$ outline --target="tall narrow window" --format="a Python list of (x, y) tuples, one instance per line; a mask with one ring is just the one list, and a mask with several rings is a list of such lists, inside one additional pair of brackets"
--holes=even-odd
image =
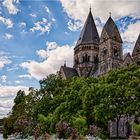
[(118, 56), (118, 49), (116, 48), (114, 48), (114, 56)]
[(88, 60), (88, 56), (89, 55), (85, 54), (85, 62), (89, 61)]
[(88, 56), (88, 60), (86, 61), (90, 62), (90, 56)]
[(85, 62), (85, 56), (83, 56), (83, 62)]

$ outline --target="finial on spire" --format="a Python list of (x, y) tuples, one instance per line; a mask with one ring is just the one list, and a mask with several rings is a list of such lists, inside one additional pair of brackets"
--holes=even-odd
[(64, 67), (66, 67), (66, 59), (64, 62)]
[(91, 10), (91, 2), (90, 4), (90, 12)]
[(111, 17), (111, 12), (109, 12), (109, 17)]

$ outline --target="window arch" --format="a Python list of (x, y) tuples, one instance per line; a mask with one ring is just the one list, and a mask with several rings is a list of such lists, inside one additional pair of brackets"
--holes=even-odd
[(87, 53), (85, 54), (84, 54), (82, 58), (83, 60), (83, 62), (90, 62), (90, 57)]

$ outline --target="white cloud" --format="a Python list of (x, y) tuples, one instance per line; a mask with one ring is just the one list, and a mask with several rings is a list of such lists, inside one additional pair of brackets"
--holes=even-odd
[(47, 52), (48, 52), (48, 58), (45, 60), (41, 62), (31, 61), (25, 62), (20, 65), (22, 68), (26, 68), (27, 69), (29, 74), (33, 77), (39, 80), (52, 73), (56, 73), (60, 68), (60, 66), (64, 64), (64, 61), (66, 61), (68, 65), (69, 66), (73, 66), (73, 47), (71, 47), (67, 45), (63, 46), (59, 46), (57, 45), (56, 49), (50, 50), (43, 50)]
[(17, 77), (21, 78), (25, 78), (32, 79), (32, 76), (28, 74), (23, 74), (25, 75), (20, 75)]
[(16, 96), (16, 93), (20, 90), (24, 90), (27, 94), (28, 92), (28, 87), (22, 86), (18, 85), (20, 86), (0, 86), (0, 99), (3, 98), (11, 98)]
[(10, 99), (6, 99), (6, 101), (3, 97), (2, 99), (0, 99), (1, 100), (0, 105), (0, 107), (7, 108), (11, 108), (12, 104), (13, 106), (13, 101)]
[(11, 19), (2, 17), (1, 15), (0, 17), (0, 22), (4, 23), (3, 24), (7, 26), (7, 28), (12, 28), (13, 27), (13, 23)]
[(2, 83), (6, 83), (7, 77), (6, 75), (2, 75), (1, 78)]
[(35, 26), (30, 29), (30, 31), (35, 32), (36, 31), (40, 31), (42, 35), (43, 34), (46, 32), (50, 33), (48, 32), (50, 32), (51, 24), (52, 23), (48, 22), (49, 21), (45, 18), (42, 18), (42, 20), (35, 23), (34, 24)]
[(58, 46), (56, 42), (47, 42), (49, 41), (46, 42), (47, 50), (52, 50), (57, 48)]
[(47, 40), (46, 45), (46, 50), (40, 49), (42, 50), (37, 50), (36, 53), (40, 58), (44, 59), (48, 58), (49, 54), (50, 51), (56, 49), (58, 46), (56, 42), (48, 42)]
[(69, 20), (68, 24), (67, 22), (68, 28), (72, 31), (76, 31), (82, 27), (82, 23), (79, 21), (72, 20), (74, 21), (70, 20)]
[(11, 60), (6, 56), (1, 56), (0, 54), (0, 69), (2, 69), (6, 64), (10, 64), (11, 62)]
[(139, 34), (140, 34), (140, 21), (137, 22), (133, 24), (130, 24), (127, 28), (123, 34), (122, 32), (122, 37), (124, 41), (135, 42), (136, 42), (137, 39)]
[(31, 13), (28, 15), (34, 18), (38, 17), (37, 16), (35, 13)]
[(134, 47), (135, 42), (124, 42), (123, 45), (123, 54), (130, 52), (130, 54), (132, 54)]
[(19, 27), (26, 27), (26, 23), (24, 22), (20, 22), (19, 25)]
[(45, 5), (45, 9), (48, 14), (52, 14), (51, 13), (48, 7), (46, 6)]
[(123, 45), (123, 51), (124, 53), (128, 52), (132, 53), (132, 52), (134, 48), (134, 46), (137, 40), (140, 33), (139, 28), (140, 30), (140, 21), (137, 22), (129, 25), (125, 31), (126, 32), (121, 33), (122, 38), (124, 42)]
[(52, 18), (52, 21), (55, 22), (57, 20), (54, 18)]
[(24, 92), (28, 93), (28, 87), (22, 86), (0, 86), (0, 118), (2, 118), (6, 116), (10, 111), (13, 105), (13, 101), (17, 93), (20, 89), (26, 91)]
[(7, 40), (11, 39), (12, 37), (13, 39), (13, 35), (8, 33), (5, 33), (4, 38)]
[(16, 4), (19, 3), (19, 0), (4, 0), (3, 5), (4, 6), (6, 7), (10, 15), (11, 14), (17, 14), (19, 10), (20, 9), (16, 9), (18, 8), (13, 4), (16, 3)]
[(40, 49), (42, 50), (37, 50), (36, 53), (40, 58), (45, 59), (48, 57), (48, 52), (46, 50)]
[(16, 80), (15, 83), (18, 84), (20, 84), (24, 82), (20, 80)]
[(64, 9), (64, 10), (68, 15), (71, 18), (75, 20), (81, 20), (83, 24), (86, 19), (87, 15), (89, 12), (90, 5), (91, 5), (91, 9), (94, 17), (99, 17), (104, 21), (106, 21), (109, 16), (108, 12), (112, 12), (112, 17), (116, 19), (117, 18), (119, 18), (123, 16), (127, 16), (130, 15), (136, 17), (140, 17), (140, 11), (139, 4), (139, 0), (133, 0), (135, 1), (129, 0), (114, 0), (110, 1), (98, 0), (95, 1), (91, 0), (70, 0), (68, 1), (64, 0), (60, 0)]

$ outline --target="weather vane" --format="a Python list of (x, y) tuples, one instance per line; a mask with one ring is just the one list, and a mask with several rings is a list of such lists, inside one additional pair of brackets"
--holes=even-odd
[(64, 62), (64, 66), (66, 67), (66, 59)]
[(111, 17), (111, 12), (109, 12), (109, 17)]
[(91, 10), (91, 2), (90, 4), (90, 12)]

